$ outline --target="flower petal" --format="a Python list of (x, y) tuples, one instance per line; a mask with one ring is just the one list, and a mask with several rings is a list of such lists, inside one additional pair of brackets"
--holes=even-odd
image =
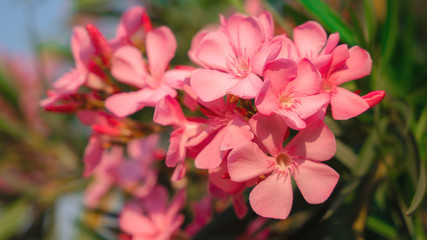
[(305, 160), (300, 163), (293, 173), (293, 177), (304, 198), (308, 203), (313, 204), (317, 204), (322, 203), (329, 197), (337, 183), (339, 178), (339, 174), (333, 169), (327, 165), (322, 163)]
[(369, 109), (369, 105), (363, 98), (358, 95), (343, 88), (337, 87), (335, 92), (331, 95), (331, 105), (332, 115), (335, 120), (346, 120), (353, 117), (357, 116), (362, 113)]
[(246, 121), (240, 116), (240, 114), (235, 113), (227, 125), (224, 129), (224, 135), (221, 144), (221, 149), (222, 151), (229, 150), (239, 145), (243, 144), (252, 140), (254, 136), (252, 132), (250, 131), (250, 127)]
[(152, 30), (147, 33), (146, 42), (147, 54), (150, 72), (152, 76), (161, 77), (166, 70), (172, 58), (174, 57), (177, 46), (176, 40), (171, 30), (167, 27), (163, 26)]
[(349, 51), (349, 57), (344, 64), (331, 75), (331, 82), (334, 82), (338, 86), (346, 82), (357, 79), (361, 78), (370, 74), (372, 65), (372, 59), (367, 51), (357, 46), (350, 48)]
[(125, 46), (118, 49), (114, 54), (112, 58), (111, 69), (111, 74), (119, 81), (136, 87), (141, 88), (145, 85), (145, 81), (149, 76), (145, 68), (145, 64), (140, 51), (136, 48), (131, 46)]
[(237, 54), (245, 59), (251, 59), (255, 55), (265, 42), (265, 38), (263, 26), (258, 21), (255, 17), (248, 17), (239, 23), (238, 28), (238, 49)]
[(259, 177), (261, 175), (271, 173), (274, 169), (274, 161), (275, 161), (272, 157), (268, 157), (258, 146), (258, 145), (252, 142), (246, 143), (248, 144), (241, 145), (233, 149), (230, 153), (228, 159), (228, 169), (230, 177), (233, 181), (242, 182), (246, 181), (250, 179)]
[(286, 219), (288, 216), (291, 210), (293, 199), (293, 193), (290, 175), (289, 173), (285, 176), (280, 176), (276, 173), (273, 173), (264, 180), (257, 185), (255, 187), (250, 194), (249, 198), (250, 204), (253, 210), (259, 215), (263, 217), (273, 218), (278, 219)]
[(250, 99), (255, 98), (261, 88), (263, 84), (262, 80), (255, 74), (254, 73), (250, 73), (249, 75), (242, 79), (238, 80), (236, 85), (235, 85), (230, 89), (230, 93), (244, 99)]
[(227, 60), (230, 56), (235, 57), (234, 51), (230, 45), (227, 35), (218, 31), (214, 31), (216, 32), (211, 32), (206, 34), (200, 42), (199, 47), (197, 51), (196, 56), (203, 64), (212, 69), (222, 70), (223, 71), (227, 71)]
[(226, 95), (239, 81), (238, 79), (234, 78), (234, 76), (226, 73), (214, 70), (205, 69), (201, 69), (195, 71), (192, 76), (190, 82), (191, 86), (196, 93), (202, 101), (209, 102), (220, 98)]
[(157, 231), (157, 227), (152, 223), (150, 219), (144, 216), (137, 212), (133, 209), (129, 207), (125, 207), (121, 213), (119, 221), (120, 229), (132, 235), (154, 235)]
[(328, 160), (333, 157), (336, 151), (336, 143), (335, 138), (333, 134), (327, 126), (321, 121), (316, 121), (318, 122), (314, 122), (306, 128), (300, 131), (287, 145), (284, 149), (291, 155), (300, 158), (313, 160), (322, 161)]
[(268, 116), (263, 115), (259, 113), (257, 113), (249, 120), (249, 124), (252, 130), (255, 134), (257, 138), (261, 141), (264, 146), (272, 156), (278, 155), (282, 148), (283, 142), (285, 139), (286, 132), (289, 130), (283, 119), (279, 116), (275, 114)]
[(186, 119), (177, 100), (174, 98), (170, 96), (166, 96), (160, 100), (156, 106), (153, 118), (153, 121), (164, 126), (171, 125), (177, 126), (181, 126), (185, 123)]
[(300, 25), (293, 30), (293, 36), (295, 44), (298, 50), (301, 57), (305, 57), (310, 58), (318, 56), (322, 49), (326, 45), (327, 36), (325, 31), (322, 26), (318, 23), (313, 21), (309, 21), (301, 25)]

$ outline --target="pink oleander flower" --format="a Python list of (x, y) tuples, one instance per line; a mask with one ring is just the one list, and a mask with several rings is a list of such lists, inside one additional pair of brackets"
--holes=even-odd
[(313, 21), (309, 21), (295, 28), (293, 32), (293, 42), (286, 37), (282, 37), (282, 47), (278, 58), (284, 58), (291, 59), (298, 62), (303, 58), (309, 59), (316, 67), (322, 75), (322, 92), (329, 94), (329, 96), (333, 118), (337, 120), (345, 120), (357, 116), (373, 106), (368, 101), (372, 102), (373, 96), (378, 103), (382, 99), (381, 96), (384, 92), (378, 92), (368, 93), (366, 97), (361, 97), (343, 88), (339, 87), (343, 83), (361, 78), (370, 74), (372, 63), (369, 53), (365, 50), (357, 46), (353, 47), (349, 49), (345, 44), (337, 46), (339, 41), (339, 33), (332, 33), (328, 38), (326, 33), (322, 26), (318, 23)]
[(175, 170), (170, 180), (174, 181), (182, 179), (186, 174), (185, 160), (187, 153), (187, 145), (193, 137), (195, 137), (202, 133), (207, 127), (207, 122), (203, 119), (197, 118), (187, 119), (184, 115), (177, 100), (169, 96), (167, 96), (158, 102), (154, 114), (153, 121), (164, 126), (171, 125), (178, 127), (170, 134), (169, 148), (167, 152), (165, 162), (167, 167), (175, 167)]
[(146, 106), (154, 107), (160, 100), (166, 96), (176, 97), (177, 93), (175, 89), (181, 89), (186, 76), (190, 74), (191, 70), (186, 68), (167, 70), (170, 61), (173, 57), (177, 46), (175, 38), (173, 34), (169, 28), (164, 26), (151, 30), (146, 33), (146, 39), (145, 44), (148, 61), (148, 70), (146, 64), (141, 52), (138, 48), (129, 45), (120, 47), (113, 55), (111, 71), (112, 75), (119, 81), (138, 88), (140, 90), (129, 92), (124, 92), (115, 94), (106, 99), (106, 108), (119, 117), (124, 117), (134, 113)]
[(320, 93), (322, 80), (319, 73), (309, 60), (303, 59), (296, 64), (294, 61), (285, 59), (277, 59), (267, 64), (265, 68), (264, 75), (265, 81), (263, 86), (256, 98), (255, 104), (259, 112), (265, 115), (277, 114), (283, 118), (288, 126), (294, 129), (302, 129), (306, 127), (305, 119), (311, 116), (328, 103), (329, 99), (329, 95), (324, 93)]
[(132, 239), (139, 240), (161, 240), (172, 239), (172, 237), (182, 224), (184, 220), (184, 215), (179, 213), (185, 202), (186, 195), (184, 189), (178, 192), (170, 204), (167, 204), (168, 200), (168, 194), (166, 189), (162, 186), (158, 185), (154, 189), (147, 197), (128, 203), (123, 210), (119, 219), (119, 224), (121, 229), (132, 236)]
[[(249, 198), (251, 207), (258, 215), (270, 218), (285, 219), (290, 214), (293, 198), (293, 193), (291, 180), (292, 176), (306, 201), (312, 204), (322, 203), (329, 197), (338, 180), (339, 176), (332, 168), (321, 162), (332, 158), (335, 153), (336, 145), (334, 135), (322, 121), (314, 122), (301, 131), (284, 147), (282, 146), (287, 130), (286, 126), (281, 118), (277, 116), (265, 116), (257, 114), (250, 121), (251, 126), (261, 146), (253, 142), (238, 146), (231, 151), (228, 160), (228, 169), (231, 180), (241, 182), (261, 176), (262, 181), (255, 186), (251, 192)], [(267, 155), (261, 148), (266, 150), (271, 156)]]
[(71, 48), (76, 67), (72, 69), (57, 80), (53, 85), (53, 89), (49, 91), (49, 96), (40, 102), (41, 106), (46, 108), (54, 106), (54, 104), (70, 95), (77, 93), (78, 89), (83, 86), (86, 86), (93, 89), (101, 89), (107, 91), (113, 91), (111, 88), (103, 83), (104, 79), (107, 77), (102, 69), (104, 68), (108, 68), (110, 64), (110, 59), (112, 52), (111, 46), (94, 25), (88, 24), (85, 29), (82, 27), (75, 27), (73, 30), (73, 34), (71, 40)]
[(87, 189), (85, 195), (85, 206), (92, 208), (97, 207), (100, 200), (115, 184), (127, 192), (131, 193), (134, 197), (142, 198), (151, 193), (157, 182), (157, 172), (152, 166), (156, 158), (158, 151), (157, 147), (159, 135), (153, 134), (145, 138), (133, 140), (128, 143), (127, 150), (128, 158), (124, 157), (123, 147), (114, 144), (110, 149), (104, 149), (102, 150), (99, 162), (93, 169), (93, 174), (94, 180)]
[(116, 33), (116, 37), (112, 40), (116, 48), (126, 45), (130, 44), (142, 50), (145, 46), (146, 37), (146, 33), (152, 30), (152, 24), (150, 19), (144, 7), (138, 6), (134, 6), (125, 11), (121, 17), (120, 22), (117, 28)]
[(222, 19), (222, 26), (218, 31), (214, 31), (199, 35), (199, 39), (193, 44), (197, 49), (192, 48), (191, 56), (195, 57), (204, 69), (196, 70), (191, 77), (190, 84), (200, 99), (206, 102), (215, 100), (228, 94), (232, 94), (245, 99), (250, 99), (255, 97), (262, 85), (262, 74), (265, 63), (275, 58), (278, 54), (280, 50), (280, 40), (272, 40), (273, 36), (273, 23), (271, 15), (267, 12), (263, 12), (259, 17), (245, 17), (236, 13), (227, 20)]

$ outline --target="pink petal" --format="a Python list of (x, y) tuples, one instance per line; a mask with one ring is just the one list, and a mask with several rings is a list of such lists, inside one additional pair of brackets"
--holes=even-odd
[(84, 205), (89, 208), (94, 208), (98, 207), (98, 205), (102, 198), (112, 187), (114, 182), (113, 182), (111, 178), (98, 178), (88, 186), (85, 191), (84, 201)]
[(278, 99), (280, 93), (274, 91), (276, 90), (271, 87), (271, 81), (265, 81), (264, 84), (256, 97), (255, 102), (256, 107), (259, 112), (265, 115), (270, 115), (279, 108), (279, 104)]
[(175, 217), (183, 207), (185, 203), (187, 195), (185, 188), (183, 188), (177, 192), (173, 198), (168, 208), (167, 213), (168, 217), (171, 218)]
[(320, 94), (309, 96), (299, 98), (300, 103), (295, 110), (302, 119), (305, 119), (313, 115), (319, 110), (326, 106), (328, 104), (329, 104), (330, 99), (330, 95), (326, 93), (321, 93), (323, 94)]
[(255, 98), (261, 88), (263, 84), (262, 79), (261, 81), (260, 77), (253, 73), (250, 73), (249, 75), (244, 78), (237, 81), (237, 84), (232, 87), (229, 92), (239, 97), (244, 99), (248, 99)]
[(369, 109), (369, 105), (363, 98), (358, 95), (343, 88), (337, 87), (335, 92), (331, 95), (331, 105), (332, 115), (335, 120), (346, 120), (353, 117), (357, 116), (362, 113)]
[(196, 168), (203, 169), (210, 169), (218, 167), (222, 161), (222, 152), (220, 149), (224, 131), (222, 128), (216, 135), (200, 152), (195, 159), (195, 164)]
[(166, 212), (166, 210), (168, 199), (168, 192), (166, 188), (161, 185), (157, 185), (153, 190), (150, 195), (149, 195), (141, 201), (143, 201), (144, 210), (145, 210), (150, 213), (149, 214), (154, 216), (155, 215), (161, 214)]
[(263, 217), (273, 218), (278, 219), (286, 219), (288, 216), (291, 210), (293, 199), (293, 193), (290, 175), (289, 173), (285, 176), (280, 176), (276, 173), (273, 173), (264, 180), (257, 185), (255, 187), (251, 192), (249, 198), (250, 204), (253, 210), (259, 215)]
[(229, 150), (239, 145), (243, 144), (252, 140), (254, 136), (252, 132), (250, 131), (250, 127), (246, 121), (240, 116), (240, 114), (235, 113), (230, 121), (224, 129), (224, 133), (220, 148), (222, 151)]
[(331, 75), (331, 82), (334, 82), (338, 86), (346, 82), (357, 79), (361, 78), (370, 74), (372, 65), (372, 59), (367, 51), (357, 46), (350, 48), (349, 51), (349, 57), (344, 64)]
[(338, 44), (339, 42), (339, 33), (337, 32), (330, 35), (329, 36), (326, 45), (323, 50), (323, 53), (326, 54), (330, 54)]
[(339, 178), (339, 174), (332, 168), (325, 164), (307, 160), (301, 162), (298, 166), (293, 173), (293, 177), (304, 198), (308, 203), (312, 204), (316, 204), (323, 203), (329, 197), (337, 183)]
[(145, 106), (140, 102), (139, 98), (140, 99), (141, 92), (137, 91), (138, 92), (129, 92), (119, 93), (111, 96), (106, 99), (105, 106), (106, 108), (117, 116), (120, 117), (125, 117), (132, 114), (141, 109)]
[(257, 138), (262, 142), (265, 147), (272, 156), (278, 155), (278, 154), (282, 149), (283, 143), (285, 139), (286, 131), (287, 133), (288, 128), (283, 119), (279, 116), (275, 114), (268, 116), (263, 115), (257, 112), (249, 121), (250, 125)]
[(261, 48), (265, 41), (265, 38), (263, 26), (261, 25), (255, 17), (249, 17), (239, 22), (238, 30), (237, 35), (238, 33), (238, 50), (237, 55), (242, 57), (245, 59), (251, 59), (257, 52)]
[[(202, 40), (206, 35), (207, 33), (212, 32), (206, 29), (202, 29), (192, 38), (190, 50), (188, 51), (188, 55), (191, 61), (196, 64), (200, 66), (205, 67), (201, 61), (196, 57), (197, 52), (200, 47), (200, 44)], [(212, 31), (214, 31), (213, 29)]]
[(258, 15), (258, 19), (261, 24), (262, 24), (264, 31), (265, 36), (265, 40), (268, 41), (272, 39), (274, 35), (274, 23), (273, 18), (269, 12), (267, 11), (265, 11)]
[(130, 46), (125, 46), (118, 49), (114, 54), (112, 59), (111, 68), (111, 74), (119, 81), (136, 87), (141, 88), (145, 85), (146, 80), (149, 76), (145, 69), (145, 64), (141, 52), (137, 48)]
[(309, 21), (301, 25), (300, 25), (294, 29), (293, 34), (294, 41), (297, 48), (301, 57), (305, 57), (310, 58), (318, 56), (322, 49), (325, 45), (327, 38), (326, 32), (320, 24), (313, 21)]
[(224, 16), (220, 15), (222, 22), (222, 29), (221, 29), (227, 36), (231, 45), (235, 49), (239, 49), (238, 43), (239, 41), (239, 27), (241, 23), (241, 22), (245, 21), (246, 17), (242, 14), (236, 13), (231, 16), (225, 21)]
[(71, 40), (71, 48), (72, 52), (76, 65), (77, 69), (85, 69), (91, 55), (95, 53), (95, 49), (92, 45), (90, 39), (90, 38), (86, 30), (82, 27), (74, 27), (73, 30), (73, 34)]
[(281, 40), (277, 38), (273, 39), (275, 40), (270, 41), (261, 48), (251, 60), (252, 72), (255, 73), (260, 76), (263, 76), (264, 69), (266, 64), (276, 59), (280, 52), (282, 45)]
[(144, 216), (137, 212), (133, 209), (128, 207), (125, 207), (122, 212), (119, 219), (119, 225), (122, 230), (132, 235), (152, 235), (156, 234), (157, 230), (157, 227), (152, 223), (150, 219)]
[(297, 49), (293, 41), (287, 37), (283, 34), (278, 36), (277, 36), (273, 39), (279, 39), (282, 45), (281, 49), (278, 56), (277, 55), (277, 59), (281, 58), (288, 59), (295, 61), (299, 61), (300, 59), (300, 57)]
[(309, 159), (319, 161), (323, 161), (328, 160), (333, 157), (336, 151), (336, 144), (334, 135), (324, 123), (320, 121), (313, 123), (306, 128), (302, 130), (289, 142), (285, 148), (289, 155), (294, 156), (298, 158)]
[(230, 153), (228, 159), (228, 167), (230, 178), (234, 181), (239, 182), (243, 182), (253, 178), (256, 178), (264, 174), (268, 174), (274, 170), (275, 159), (266, 155), (258, 146), (258, 145), (252, 142), (250, 142), (239, 146), (233, 149)]
[(193, 70), (193, 68), (189, 69), (174, 69), (167, 71), (163, 77), (163, 81), (164, 83), (172, 88), (177, 89), (182, 89), (184, 84), (184, 80), (188, 77), (190, 76), (190, 74)]
[(230, 56), (235, 58), (235, 54), (229, 43), (229, 40), (226, 34), (218, 31), (207, 33), (200, 43), (196, 56), (203, 64), (212, 69), (215, 69), (225, 71), (227, 70), (227, 63)]
[(167, 167), (175, 167), (179, 162), (183, 162), (185, 159), (185, 142), (187, 139), (184, 135), (184, 128), (180, 128), (172, 132), (169, 142), (170, 142), (165, 161)]
[(77, 92), (78, 89), (86, 82), (87, 78), (87, 72), (82, 70), (72, 69), (71, 71), (67, 73), (62, 76), (56, 81), (53, 84), (54, 92), (62, 95), (63, 94), (71, 94)]
[(378, 91), (373, 91), (361, 97), (368, 103), (368, 104), (370, 108), (374, 107), (376, 105), (380, 102), (382, 101), (382, 100), (385, 96), (385, 91), (381, 90), (376, 90)]
[(271, 82), (271, 87), (273, 90), (273, 92), (281, 93), (281, 91), (285, 89), (286, 85), (296, 77), (297, 73), (297, 65), (294, 61), (286, 59), (278, 59), (268, 63), (265, 67), (264, 73), (264, 77), (266, 80)]
[(190, 81), (191, 86), (196, 93), (202, 101), (209, 102), (220, 98), (226, 95), (235, 85), (239, 83), (239, 79), (234, 78), (234, 76), (226, 73), (214, 70), (202, 69), (200, 70), (196, 70), (193, 74)]
[(160, 124), (164, 126), (171, 125), (177, 126), (181, 126), (185, 123), (186, 119), (177, 100), (171, 96), (167, 96), (165, 97), (159, 101), (155, 109), (153, 120), (156, 123)]
[[(223, 161), (219, 167), (213, 169), (209, 169), (209, 180), (211, 184), (218, 188), (222, 191), (228, 194), (237, 194), (242, 192), (242, 191), (245, 187), (245, 183), (237, 182), (233, 181), (229, 178), (224, 178), (223, 176), (228, 173), (227, 161)], [(213, 190), (215, 189), (210, 189)]]
[(147, 54), (150, 72), (152, 76), (158, 77), (162, 76), (166, 70), (172, 58), (174, 57), (177, 46), (176, 40), (171, 30), (167, 27), (163, 26), (152, 30), (147, 33), (146, 46), (147, 50)]
[(297, 76), (294, 81), (291, 82), (291, 86), (298, 92), (298, 95), (311, 95), (318, 94), (321, 88), (321, 84), (322, 80), (320, 73), (318, 72), (316, 68), (308, 59), (305, 58), (298, 62), (297, 67)]
[(291, 128), (296, 130), (300, 130), (305, 128), (306, 126), (306, 124), (296, 111), (292, 110), (293, 111), (289, 111), (284, 109), (279, 109), (275, 111), (275, 113), (282, 117), (286, 124)]
[(103, 151), (102, 142), (99, 136), (94, 135), (90, 137), (89, 142), (85, 149), (84, 156), (85, 169), (83, 175), (86, 177), (90, 176), (96, 167), (100, 163), (102, 156)]
[(186, 166), (185, 162), (179, 162), (175, 167), (175, 168), (171, 176), (170, 180), (173, 182), (178, 181), (184, 178), (186, 174)]
[(232, 197), (232, 201), (233, 207), (237, 217), (240, 219), (243, 219), (247, 213), (248, 210), (246, 205), (245, 200), (242, 194), (237, 194), (239, 195), (233, 195)]
[(124, 12), (120, 19), (120, 22), (117, 28), (116, 32), (116, 36), (120, 38), (123, 37), (129, 37), (139, 30), (142, 26), (144, 29), (151, 25), (151, 23), (144, 8), (140, 6), (135, 6), (130, 8)]

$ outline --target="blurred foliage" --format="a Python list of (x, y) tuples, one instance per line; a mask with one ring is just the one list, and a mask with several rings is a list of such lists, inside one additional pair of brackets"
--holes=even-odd
[[(273, 13), (278, 30), (292, 35), (291, 29), (297, 25), (312, 19), (319, 21), (329, 33), (339, 32), (343, 43), (360, 46), (370, 52), (373, 62), (372, 75), (345, 85), (350, 90), (360, 89), (363, 94), (373, 90), (385, 90), (387, 94), (382, 103), (355, 119), (337, 122), (330, 119), (325, 120), (337, 137), (338, 150), (334, 160), (328, 162), (341, 176), (338, 185), (326, 203), (319, 205), (308, 205), (297, 190), (290, 218), (282, 221), (270, 220), (265, 226), (271, 229), (273, 239), (427, 239), (426, 175), (427, 159), (427, 35), (427, 2), (423, 0), (398, 1), (394, 0), (331, 0), (325, 1), (297, 0), (291, 1), (269, 0), (263, 2), (264, 7)], [(55, 239), (49, 224), (54, 224), (55, 201), (62, 193), (80, 191), (85, 184), (81, 177), (81, 154), (86, 141), (85, 130), (78, 126), (72, 117), (45, 114), (41, 114), (41, 126), (35, 127), (34, 119), (28, 120), (19, 99), (23, 93), (9, 68), (4, 66), (0, 71), (0, 88), (2, 113), (0, 119), (0, 239)], [(176, 35), (178, 48), (173, 64), (189, 64), (187, 54), (193, 35), (206, 25), (218, 23), (218, 14), (228, 15), (236, 10), (243, 10), (243, 2), (239, 0), (159, 0), (139, 2), (146, 6), (154, 25), (168, 25)], [(91, 0), (73, 0), (74, 11), (70, 19), (70, 24), (100, 23), (112, 18), (117, 22), (126, 5), (121, 1)], [(195, 239), (233, 239), (255, 216), (251, 211), (243, 221), (237, 220), (231, 208), (216, 216)], [(98, 218), (117, 219), (114, 213), (86, 212), (75, 225), (79, 230), (78, 239), (105, 239), (100, 226), (106, 223)], [(69, 47), (55, 44), (42, 44), (38, 50), (40, 55), (54, 55), (60, 58), (71, 58)], [(190, 198), (197, 198), (198, 189), (190, 189)], [(112, 227), (107, 227), (110, 234), (118, 231)], [(110, 220), (106, 226), (113, 226)]]

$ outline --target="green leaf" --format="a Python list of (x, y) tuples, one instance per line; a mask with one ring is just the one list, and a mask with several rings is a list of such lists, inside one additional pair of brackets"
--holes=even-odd
[(389, 239), (397, 239), (398, 235), (398, 233), (396, 229), (388, 224), (382, 221), (382, 220), (372, 216), (368, 216), (366, 222), (367, 228), (375, 232), (380, 235)]
[(9, 205), (1, 212), (0, 225), (0, 239), (8, 239), (14, 235), (22, 226), (25, 220), (25, 214), (28, 209), (28, 204), (27, 200), (21, 199)]
[(381, 46), (383, 46), (382, 50), (381, 63), (384, 71), (388, 71), (389, 66), (390, 68), (389, 62), (395, 48), (398, 36), (398, 1), (388, 1), (387, 8), (387, 16), (386, 21), (382, 29), (383, 29), (382, 33)]
[(353, 30), (346, 24), (339, 14), (332, 9), (324, 2), (320, 0), (298, 0), (307, 10), (309, 12), (329, 31), (332, 32), (338, 31), (342, 40), (347, 43), (351, 45), (356, 45), (356, 40), (354, 36)]
[(407, 215), (411, 215), (415, 211), (422, 201), (426, 191), (426, 177), (425, 168), (421, 161), (420, 162), (420, 171), (417, 185), (416, 189), (415, 194), (408, 209), (406, 213)]
[(338, 139), (336, 140), (337, 150), (335, 156), (338, 160), (348, 168), (351, 170), (353, 170), (356, 165), (358, 161), (358, 158), (356, 154), (353, 150), (341, 141)]
[(365, 20), (365, 25), (367, 29), (366, 34), (366, 41), (369, 43), (374, 40), (376, 31), (375, 32), (376, 26), (376, 22), (374, 9), (372, 0), (364, 0), (363, 3), (364, 14)]

